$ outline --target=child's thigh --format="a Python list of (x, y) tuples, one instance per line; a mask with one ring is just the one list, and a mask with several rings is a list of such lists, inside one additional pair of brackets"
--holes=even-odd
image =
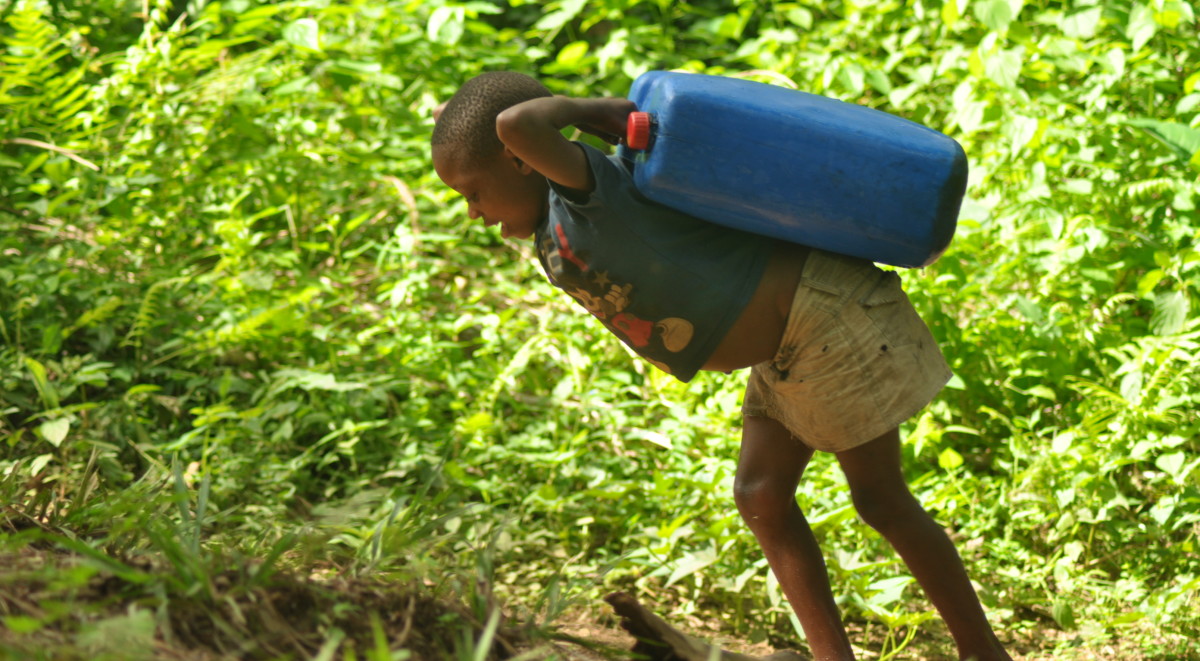
[(735, 478), (735, 490), (740, 494), (763, 492), (776, 493), (790, 500), (814, 451), (796, 438), (778, 421), (769, 417), (748, 414), (743, 421), (742, 439)]

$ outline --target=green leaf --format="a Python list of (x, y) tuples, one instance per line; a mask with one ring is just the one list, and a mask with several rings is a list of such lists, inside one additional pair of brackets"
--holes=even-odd
[(1161, 526), (1165, 526), (1170, 519), (1176, 508), (1177, 503), (1173, 497), (1163, 497), (1148, 512), (1152, 519)]
[(1102, 7), (1097, 6), (1073, 13), (1064, 17), (1060, 26), (1066, 36), (1079, 39), (1090, 39), (1095, 36), (1103, 11)]
[(909, 576), (899, 576), (879, 580), (871, 584), (867, 589), (877, 591), (869, 600), (870, 604), (880, 607), (885, 607), (898, 601), (902, 598), (904, 590), (914, 579)]
[(299, 48), (316, 52), (320, 52), (319, 28), (316, 19), (303, 18), (295, 21), (286, 26), (283, 31), (283, 37), (289, 43)]
[(1157, 335), (1172, 335), (1178, 333), (1182, 330), (1190, 310), (1190, 300), (1186, 293), (1177, 291), (1159, 293), (1155, 298), (1154, 311), (1151, 317), (1151, 331)]
[(1065, 432), (1055, 436), (1051, 445), (1051, 451), (1056, 455), (1061, 455), (1065, 453), (1069, 450), (1077, 436), (1072, 432)]
[(1052, 616), (1057, 624), (1063, 629), (1068, 631), (1073, 630), (1076, 626), (1076, 619), (1074, 611), (1069, 602), (1064, 599), (1056, 600), (1052, 607)]
[(890, 94), (893, 88), (890, 81), (885, 73), (876, 69), (871, 69), (866, 72), (866, 79), (868, 84), (875, 90), (881, 94), (885, 95)]
[(1130, 40), (1132, 53), (1137, 54), (1157, 32), (1158, 26), (1152, 9), (1140, 3), (1134, 3), (1130, 11), (1129, 20), (1124, 35)]
[(1073, 194), (1086, 195), (1092, 195), (1094, 188), (1094, 182), (1090, 179), (1071, 178), (1064, 181), (1064, 190)]
[(666, 584), (666, 588), (687, 576), (691, 575), (712, 564), (717, 560), (717, 554), (715, 549), (711, 548), (690, 553), (683, 558), (676, 566), (672, 572)]
[(1135, 369), (1123, 375), (1119, 385), (1119, 390), (1123, 398), (1135, 406), (1140, 404), (1143, 393), (1142, 391), (1145, 379), (1144, 373), (1140, 370)]
[(948, 0), (942, 4), (940, 15), (944, 24), (951, 27), (960, 19), (967, 6), (967, 0)]
[(1195, 154), (1200, 150), (1200, 129), (1190, 127), (1181, 123), (1139, 118), (1127, 120), (1123, 123), (1140, 128), (1173, 150), (1182, 159), (1193, 159)]
[(426, 34), (430, 40), (438, 43), (450, 45), (458, 42), (464, 31), (465, 10), (461, 7), (443, 6), (434, 10), (430, 17), (426, 26)]
[(852, 63), (843, 67), (838, 73), (837, 78), (840, 84), (854, 97), (861, 96), (864, 90), (864, 71), (861, 66)]
[(556, 62), (561, 65), (568, 67), (573, 66), (585, 57), (588, 51), (588, 43), (585, 41), (576, 41), (566, 45), (561, 49), (556, 58)]
[(42, 620), (32, 617), (16, 615), (18, 616), (3, 616), (0, 620), (9, 631), (15, 634), (26, 634), (35, 632), (41, 629), (46, 623)]
[(1019, 48), (1001, 50), (994, 54), (987, 57), (985, 63), (985, 72), (989, 79), (1004, 88), (1015, 89), (1021, 72), (1024, 49)]
[(156, 628), (155, 618), (150, 612), (138, 609), (128, 614), (110, 617), (84, 626), (77, 639), (78, 645), (92, 654), (99, 656), (117, 655), (126, 659), (150, 659), (154, 657), (154, 636)]
[(1155, 461), (1155, 465), (1173, 478), (1179, 480), (1182, 476), (1183, 466), (1187, 456), (1182, 452), (1173, 453), (1159, 456)]
[(1163, 27), (1169, 30), (1174, 30), (1182, 23), (1195, 21), (1195, 16), (1191, 4), (1180, 0), (1165, 0), (1161, 6), (1161, 11), (1155, 13), (1155, 18), (1156, 22)]
[(807, 30), (812, 28), (813, 22), (813, 15), (811, 11), (803, 7), (799, 7), (785, 12), (786, 18), (792, 23)]
[(1139, 296), (1146, 296), (1164, 279), (1165, 275), (1163, 269), (1156, 268), (1148, 271), (1139, 279), (1137, 288)]
[(30, 357), (25, 357), (23, 361), (33, 377), (35, 386), (43, 403), (47, 408), (54, 409), (59, 407), (59, 398), (57, 390), (50, 384), (46, 367), (36, 360)]
[(38, 428), (38, 433), (48, 442), (55, 447), (60, 447), (66, 436), (70, 428), (70, 421), (66, 418), (59, 418), (42, 423)]
[(1005, 30), (1014, 17), (1013, 10), (1008, 0), (983, 0), (972, 5), (972, 11), (977, 19), (992, 31), (1000, 32)]
[(952, 470), (960, 467), (963, 463), (963, 456), (952, 448), (947, 448), (939, 454), (938, 461), (940, 467), (946, 470)]
[(54, 458), (54, 455), (50, 453), (46, 453), (36, 457), (30, 462), (29, 475), (37, 476)]
[(576, 17), (586, 4), (586, 0), (564, 0), (557, 11), (553, 11), (545, 14), (538, 21), (535, 26), (536, 29), (554, 32), (559, 30)]

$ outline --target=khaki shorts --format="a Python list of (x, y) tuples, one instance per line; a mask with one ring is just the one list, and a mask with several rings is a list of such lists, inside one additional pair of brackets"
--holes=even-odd
[(774, 359), (752, 367), (742, 410), (745, 415), (770, 417), (782, 423), (796, 438), (815, 450), (837, 452), (854, 448), (881, 436), (924, 408), (949, 380), (952, 374), (930, 332), (902, 290), (899, 276), (863, 260), (815, 250), (808, 255), (793, 301), (784, 335)]

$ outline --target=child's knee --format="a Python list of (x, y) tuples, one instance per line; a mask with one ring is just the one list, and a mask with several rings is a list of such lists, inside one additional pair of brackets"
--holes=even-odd
[(860, 518), (875, 530), (882, 533), (892, 527), (906, 525), (912, 517), (924, 514), (924, 510), (905, 485), (898, 486), (875, 486), (853, 489), (851, 494), (853, 503)]
[(739, 472), (734, 481), (734, 500), (740, 514), (749, 524), (762, 520), (773, 520), (784, 516), (790, 508), (795, 507), (795, 484), (785, 480), (774, 480), (762, 475), (748, 476)]

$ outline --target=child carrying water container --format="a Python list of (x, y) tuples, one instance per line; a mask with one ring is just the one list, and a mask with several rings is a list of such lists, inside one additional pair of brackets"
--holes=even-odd
[(902, 475), (899, 426), (929, 403), (952, 375), (933, 338), (902, 290), (899, 277), (865, 261), (719, 226), (651, 202), (634, 188), (628, 162), (562, 136), (561, 130), (569, 125), (600, 136), (622, 135), (634, 104), (621, 98), (570, 98), (553, 95), (536, 80), (520, 74), (494, 71), (469, 80), (440, 111), (432, 137), (432, 158), (439, 177), (467, 200), (469, 217), (500, 228), (503, 237), (533, 238), (541, 264), (551, 282), (569, 294), (642, 357), (686, 383), (700, 370), (751, 369), (743, 406), (744, 422), (734, 495), (739, 512), (753, 531), (800, 622), (816, 659), (853, 659), (853, 653), (834, 600), (823, 557), (794, 493), (814, 451), (835, 452), (859, 515), (892, 544), (946, 621), (962, 659), (1009, 659), (989, 625), (958, 554), (948, 536), (912, 496)]

